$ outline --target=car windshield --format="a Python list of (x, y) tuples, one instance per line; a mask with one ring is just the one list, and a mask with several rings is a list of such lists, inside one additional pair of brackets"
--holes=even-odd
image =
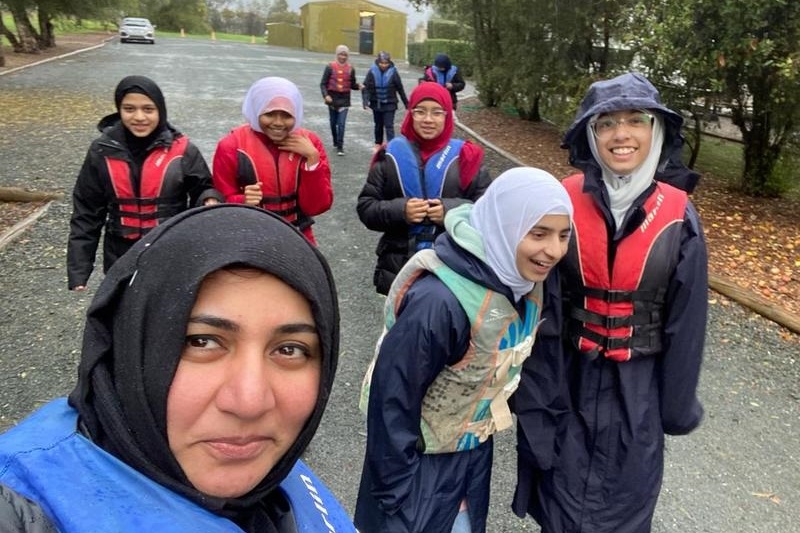
[(143, 20), (127, 20), (123, 22), (123, 25), (132, 26), (148, 26), (150, 22)]

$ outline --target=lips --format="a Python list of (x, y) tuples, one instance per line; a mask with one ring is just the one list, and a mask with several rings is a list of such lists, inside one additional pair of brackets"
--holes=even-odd
[(246, 437), (244, 438), (228, 438), (205, 441), (212, 452), (212, 454), (223, 460), (249, 460), (262, 455), (269, 445), (270, 439), (263, 437)]

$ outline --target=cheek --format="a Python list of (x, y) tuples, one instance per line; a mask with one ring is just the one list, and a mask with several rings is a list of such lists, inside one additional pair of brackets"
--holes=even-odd
[(274, 380), (273, 391), (279, 404), (285, 407), (285, 412), (294, 420), (304, 424), (313, 411), (316, 404), (320, 381), (320, 370), (318, 366), (302, 372), (292, 372), (287, 376)]

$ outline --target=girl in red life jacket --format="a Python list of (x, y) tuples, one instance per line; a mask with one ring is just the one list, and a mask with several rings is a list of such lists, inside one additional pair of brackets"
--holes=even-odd
[(266, 77), (255, 82), (248, 90), (241, 110), (248, 123), (234, 129), (219, 142), (213, 159), (213, 183), (224, 196), (227, 202), (255, 205), (279, 214), (298, 228), (312, 243), (316, 243), (311, 227), (314, 222), (313, 217), (329, 210), (333, 201), (330, 166), (320, 138), (313, 132), (300, 127), (303, 116), (303, 100), (297, 86), (287, 79), (279, 77)]
[(214, 190), (208, 166), (196, 146), (168, 122), (165, 99), (158, 85), (147, 77), (134, 75), (123, 78), (115, 88), (114, 101), (117, 111), (101, 119), (96, 128), (103, 133), (90, 145), (73, 191), (73, 211), (70, 223), (67, 257), (68, 286), (70, 290), (84, 291), (94, 266), (96, 250), (103, 232), (103, 267), (104, 273), (136, 242), (149, 231), (169, 218), (191, 207), (222, 202), (222, 196)]
[(336, 47), (335, 60), (326, 65), (320, 84), (321, 93), (329, 110), (329, 117), (333, 143), (339, 156), (344, 156), (343, 144), (346, 122), (349, 108), (351, 104), (351, 91), (359, 90), (363, 87), (357, 83), (355, 69), (349, 62), (349, 48), (343, 44)]

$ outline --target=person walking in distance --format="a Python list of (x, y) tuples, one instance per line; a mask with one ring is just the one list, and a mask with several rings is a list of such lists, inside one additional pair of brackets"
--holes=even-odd
[(408, 100), (399, 74), (388, 52), (383, 51), (378, 54), (374, 63), (369, 70), (362, 85), (362, 96), (364, 107), (372, 110), (374, 126), (374, 151), (378, 150), (384, 143), (384, 131), (386, 143), (390, 141), (395, 137), (394, 124), (395, 116), (398, 105), (398, 98), (408, 110)]
[(339, 156), (344, 156), (344, 137), (348, 112), (351, 105), (351, 92), (362, 88), (357, 82), (355, 69), (349, 62), (349, 48), (343, 44), (336, 47), (335, 59), (325, 67), (320, 84), (323, 99), (328, 107), (330, 124), (333, 144)]

